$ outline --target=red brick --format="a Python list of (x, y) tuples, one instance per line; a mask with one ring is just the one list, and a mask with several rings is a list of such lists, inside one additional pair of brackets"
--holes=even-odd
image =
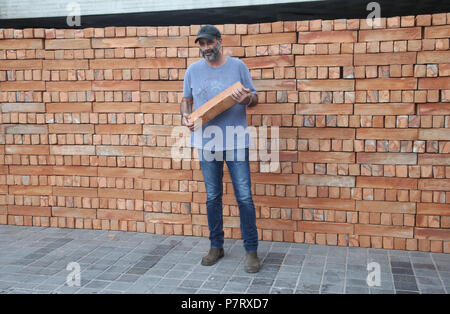
[(424, 30), (424, 38), (449, 38), (450, 36), (450, 25), (445, 25), (441, 26), (437, 26), (425, 27)]
[(89, 69), (89, 67), (88, 60), (43, 60), (43, 69), (46, 70), (61, 70), (80, 69)]
[(419, 154), (418, 164), (421, 165), (443, 165), (450, 166), (450, 154), (445, 154), (442, 153), (438, 154)]
[(90, 81), (77, 81), (73, 82), (69, 81), (61, 81), (59, 82), (46, 82), (45, 85), (45, 90), (49, 92), (54, 92), (73, 91), (87, 91), (92, 89)]
[(48, 113), (63, 112), (69, 112), (69, 111), (73, 113), (78, 112), (92, 112), (92, 103), (88, 102), (69, 102), (65, 103), (46, 103), (46, 112)]
[(359, 30), (359, 42), (370, 41), (385, 41), (404, 40), (421, 39), (421, 27), (415, 27), (411, 28), (388, 29), (368, 30)]
[(303, 221), (298, 221), (298, 231), (303, 232), (321, 233), (332, 234), (354, 234), (354, 225), (347, 223), (335, 223), (325, 222)]
[(131, 90), (135, 90), (135, 91), (139, 90), (140, 85), (140, 81), (135, 81), (123, 80), (121, 81), (93, 81), (92, 84), (92, 90), (97, 91), (110, 91), (110, 90), (114, 91)]
[(298, 162), (305, 162), (326, 163), (355, 163), (355, 153), (339, 152), (299, 152), (298, 157)]
[(172, 133), (174, 129), (174, 126), (164, 125), (143, 125), (143, 129), (142, 130), (143, 134), (147, 134), (157, 136), (157, 135), (164, 136), (171, 136)]
[(285, 33), (264, 34), (250, 35), (242, 35), (242, 46), (253, 46), (270, 45), (296, 43), (297, 41), (297, 33), (293, 32), (289, 32)]
[(95, 155), (100, 156), (142, 156), (143, 154), (143, 148), (138, 146), (128, 146), (106, 145), (104, 146), (100, 145), (96, 145), (95, 148)]
[(193, 178), (192, 171), (188, 170), (163, 169), (145, 169), (144, 176), (145, 178), (162, 180), (160, 179), (169, 180), (193, 180)]
[(283, 55), (279, 56), (264, 56), (258, 57), (242, 58), (241, 60), (246, 64), (249, 69), (262, 68), (269, 68), (285, 66), (293, 66), (294, 64), (294, 57), (291, 55)]
[[(319, 104), (321, 105), (313, 104), (300, 104), (300, 103), (296, 105), (296, 113), (300, 115), (338, 115), (349, 114), (349, 115), (353, 114), (353, 104)], [(255, 106), (257, 107), (261, 105)]]
[(147, 201), (157, 201), (162, 202), (166, 201), (173, 202), (192, 202), (192, 193), (190, 192), (180, 192), (158, 191), (144, 191), (144, 200)]
[(417, 57), (417, 64), (430, 64), (445, 63), (449, 63), (450, 57), (450, 51), (419, 51)]
[(108, 188), (99, 188), (98, 191), (98, 197), (103, 198), (111, 198), (132, 199), (138, 199), (142, 200), (143, 198), (143, 190), (131, 189)]
[(91, 145), (51, 145), (50, 148), (50, 154), (55, 155), (95, 155), (95, 146)]
[(346, 79), (340, 80), (339, 79), (335, 80), (327, 79), (329, 80), (297, 80), (297, 87), (299, 91), (354, 91), (355, 81)]
[(387, 53), (365, 54), (354, 54), (354, 66), (369, 65), (379, 65), (402, 64), (416, 64), (416, 58), (417, 52), (396, 52), (394, 53)]
[[(144, 214), (144, 221), (148, 223), (154, 223), (175, 224), (193, 224), (192, 218), (190, 217), (196, 216), (200, 216), (198, 215), (192, 215), (167, 213), (151, 213), (147, 212), (145, 213)], [(225, 222), (224, 225), (225, 227)]]
[(191, 114), (189, 120), (190, 122), (195, 124), (197, 129), (199, 123), (203, 125), (210, 121), (223, 112), (227, 110), (236, 104), (236, 102), (232, 96), (233, 89), (244, 88), (240, 81), (238, 81), (230, 86), (195, 110)]
[(406, 238), (413, 238), (414, 234), (414, 227), (391, 226), (360, 224), (355, 224), (355, 235), (381, 236), (385, 237)]
[(30, 206), (12, 205), (8, 205), (8, 215), (32, 216), (47, 216), (47, 217), (51, 216), (51, 209), (50, 207)]
[(170, 147), (148, 147), (144, 146), (143, 149), (143, 155), (147, 157), (167, 158), (172, 158), (172, 148)]
[(360, 128), (356, 130), (356, 139), (371, 139), (384, 140), (382, 139), (389, 140), (416, 140), (419, 138), (418, 135), (419, 130), (415, 129), (396, 129), (374, 128)]
[(64, 134), (70, 134), (74, 133), (79, 134), (90, 134), (94, 133), (94, 125), (90, 124), (50, 124), (48, 125), (49, 129), (49, 133)]
[[(42, 60), (0, 60), (0, 70), (23, 70), (38, 69), (42, 69)], [(1, 46), (1, 43), (3, 40), (0, 43)]]
[(183, 89), (183, 81), (140, 81), (140, 90), (143, 91), (182, 91)]
[(106, 125), (95, 125), (95, 133), (98, 134), (142, 134), (142, 125), (130, 124), (108, 124)]
[(91, 48), (91, 44), (90, 39), (48, 39), (46, 40), (45, 41), (45, 48), (46, 50), (55, 49), (89, 49)]
[(415, 103), (360, 103), (362, 104), (356, 103), (354, 106), (354, 114), (357, 115), (413, 115), (415, 112)]
[(411, 90), (416, 89), (417, 85), (417, 78), (375, 78), (373, 79), (357, 79), (355, 89), (358, 90)]
[(356, 187), (369, 188), (392, 189), (417, 190), (417, 179), (403, 178), (398, 178), (376, 177), (356, 177)]
[(340, 55), (295, 55), (295, 66), (353, 66), (353, 54), (342, 54)]
[(97, 176), (97, 167), (77, 166), (53, 166), (52, 173), (54, 175), (68, 175), (87, 176)]
[(0, 49), (16, 50), (21, 49), (42, 49), (44, 48), (42, 39), (4, 39), (0, 40)]
[(41, 186), (43, 185), (35, 186), (20, 186), (16, 185), (18, 186), (9, 186), (9, 194), (16, 195), (34, 195), (38, 196), (45, 195), (51, 195), (52, 193), (52, 187), (50, 186)]
[(438, 71), (440, 76), (450, 76), (450, 63), (446, 63), (448, 64), (439, 64), (438, 67)]
[(47, 134), (48, 132), (47, 125), (43, 125), (23, 124), (18, 124), (12, 125), (4, 124), (0, 127), (3, 132), (3, 133), (10, 134)]
[(56, 207), (52, 207), (51, 210), (51, 216), (56, 217), (67, 217), (78, 218), (91, 219), (95, 219), (97, 216), (97, 209), (78, 208)]
[(258, 105), (256, 106), (251, 107), (247, 107), (246, 112), (247, 110), (247, 114), (284, 114), (288, 115), (296, 113), (295, 112), (295, 104), (291, 103), (258, 103)]
[(299, 128), (299, 139), (305, 139), (303, 138), (310, 139), (310, 138), (317, 139), (355, 139), (355, 129), (345, 128)]
[(7, 82), (0, 82), (0, 90), (3, 91), (42, 91), (46, 90), (44, 81), (9, 81)]
[(253, 80), (254, 85), (256, 90), (259, 91), (292, 91), (296, 90), (296, 80), (294, 79), (285, 79), (283, 80)]
[(418, 139), (421, 140), (444, 140), (444, 141), (449, 139), (449, 129), (445, 128), (435, 128), (431, 129), (422, 129), (418, 130)]
[[(251, 175), (251, 179), (252, 183), (273, 184), (288, 184), (297, 185), (298, 183), (298, 175), (296, 174), (290, 174), (284, 173), (286, 174), (264, 173), (253, 173), (252, 171)], [(229, 172), (225, 172), (224, 181), (227, 182), (231, 182), (231, 177), (229, 176)]]
[(188, 36), (174, 37), (161, 37), (135, 37), (113, 38), (92, 38), (92, 48), (117, 48), (124, 47), (122, 48), (143, 47), (147, 48), (152, 47), (162, 47), (166, 48), (171, 47), (186, 47), (188, 44)]
[(303, 43), (307, 44), (316, 43), (351, 43), (357, 41), (357, 31), (323, 31), (319, 32), (299, 32), (298, 39), (298, 43)]
[(5, 154), (22, 155), (48, 155), (49, 153), (49, 145), (5, 145)]
[(147, 68), (151, 69), (168, 68), (186, 68), (186, 60), (183, 58), (138, 58), (132, 59), (126, 58), (128, 59), (98, 59), (90, 60), (90, 69), (134, 69)]
[(424, 215), (431, 215), (446, 216), (450, 216), (450, 204), (427, 203), (417, 203), (417, 214)]
[(436, 240), (440, 240), (449, 241), (450, 239), (450, 229), (445, 229), (425, 228), (416, 228), (418, 227), (414, 228), (414, 234), (416, 239)]
[(418, 184), (418, 188), (419, 190), (436, 191), (450, 191), (450, 179), (419, 179)]
[[(241, 46), (241, 39), (239, 35), (223, 34), (222, 35), (222, 46), (225, 47), (234, 47)], [(195, 43), (195, 40), (197, 36), (196, 35), (194, 36), (189, 36), (189, 47), (198, 47), (199, 43)]]
[(257, 227), (258, 228), (262, 229), (277, 230), (286, 230), (297, 231), (297, 223), (294, 221), (289, 220), (271, 219), (257, 219), (256, 223)]
[(137, 112), (135, 113), (141, 112), (140, 109), (140, 103), (138, 102), (94, 102), (93, 105), (93, 112), (104, 112), (102, 113), (110, 112), (115, 113), (124, 112), (122, 113), (129, 112)]
[(418, 114), (423, 115), (450, 115), (450, 103), (426, 103), (422, 104), (418, 104)]
[[(268, 196), (253, 196), (253, 199), (256, 206), (280, 207), (295, 208), (297, 208), (298, 204), (298, 202), (297, 198), (286, 197)], [(234, 200), (234, 195), (233, 198), (233, 204), (237, 204)]]
[(100, 219), (110, 219), (124, 221), (143, 221), (143, 212), (141, 211), (125, 210), (116, 210), (102, 209), (98, 209), (97, 212), (97, 218)]
[(297, 152), (287, 151), (280, 151), (279, 154), (279, 161), (282, 162), (297, 162)]
[(439, 77), (435, 78), (419, 78), (419, 84), (418, 88), (421, 89), (448, 89), (450, 86), (450, 77)]
[(425, 15), (420, 15), (416, 16), (416, 25), (419, 26), (427, 26), (431, 25), (431, 15), (429, 14)]
[(356, 210), (361, 212), (380, 213), (390, 213), (394, 214), (398, 213), (409, 214), (416, 214), (416, 203), (408, 202), (401, 202), (379, 201), (372, 201), (356, 200)]
[(308, 208), (319, 209), (332, 210), (355, 211), (355, 201), (353, 200), (334, 199), (330, 198), (312, 198), (301, 197), (299, 200), (299, 208)]
[[(232, 47), (241, 46), (241, 36), (237, 35), (233, 35), (225, 34), (223, 35), (222, 36), (222, 43), (223, 47)], [(193, 36), (189, 38), (194, 40), (194, 45), (196, 36)]]
[(97, 188), (74, 187), (53, 187), (53, 190), (52, 195), (61, 196), (74, 196), (93, 197), (98, 197)]
[(355, 177), (351, 176), (345, 176), (323, 175), (316, 175), (300, 174), (300, 185), (321, 186), (328, 186), (351, 187), (355, 187)]
[(109, 167), (98, 167), (98, 176), (101, 177), (125, 177), (142, 178), (144, 174), (144, 169), (127, 168)]
[(141, 107), (140, 111), (143, 113), (174, 113), (179, 114), (180, 112), (180, 106), (177, 102), (177, 104), (169, 103), (141, 103)]
[(10, 174), (17, 175), (69, 175), (92, 176), (97, 176), (97, 167), (72, 166), (9, 166)]
[(357, 152), (357, 163), (364, 164), (384, 164), (382, 165), (398, 164), (407, 165), (405, 164), (414, 165), (417, 163), (417, 153), (371, 153)]

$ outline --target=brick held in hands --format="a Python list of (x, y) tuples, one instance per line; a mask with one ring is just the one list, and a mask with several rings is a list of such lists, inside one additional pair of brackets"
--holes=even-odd
[(243, 88), (243, 85), (239, 82), (237, 82), (232, 85), (210, 100), (191, 113), (190, 122), (194, 123), (196, 129), (198, 128), (200, 121), (203, 125), (210, 121), (220, 114), (236, 104), (235, 100), (231, 96), (233, 90), (239, 88)]

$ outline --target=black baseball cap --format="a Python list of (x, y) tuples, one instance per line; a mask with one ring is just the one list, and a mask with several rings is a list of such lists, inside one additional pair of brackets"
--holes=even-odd
[(221, 34), (220, 32), (215, 26), (211, 25), (205, 25), (199, 30), (195, 43), (197, 43), (199, 39), (204, 38), (212, 40), (215, 38), (221, 39)]

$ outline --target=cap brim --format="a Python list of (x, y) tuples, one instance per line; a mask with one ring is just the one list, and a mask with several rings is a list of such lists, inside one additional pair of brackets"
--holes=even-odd
[(212, 40), (216, 37), (215, 36), (208, 34), (202, 34), (198, 35), (195, 41), (195, 43), (199, 42), (197, 41), (203, 38), (209, 39)]

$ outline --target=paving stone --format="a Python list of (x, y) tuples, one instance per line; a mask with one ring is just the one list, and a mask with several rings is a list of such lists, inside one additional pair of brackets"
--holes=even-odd
[[(66, 229), (0, 225), (0, 250), (9, 254), (0, 256), (0, 293), (98, 293), (111, 294), (134, 293), (180, 293), (187, 294), (202, 293), (259, 294), (263, 293), (282, 294), (355, 293), (387, 294), (394, 293), (447, 293), (450, 288), (450, 254), (400, 251), (351, 247), (322, 246), (299, 243), (260, 241), (258, 254), (262, 263), (261, 271), (253, 275), (244, 271), (245, 252), (242, 240), (226, 239), (224, 245), (226, 257), (210, 268), (200, 265), (200, 261), (210, 247), (208, 238), (161, 235), (115, 231)], [(69, 272), (66, 268), (69, 262), (77, 261), (81, 269), (81, 286), (69, 287), (66, 282)], [(372, 261), (380, 264), (380, 286), (368, 287), (366, 280), (369, 273), (366, 265)]]
[(369, 288), (367, 287), (358, 286), (354, 287), (346, 287), (345, 289), (345, 293), (348, 294), (369, 294)]

